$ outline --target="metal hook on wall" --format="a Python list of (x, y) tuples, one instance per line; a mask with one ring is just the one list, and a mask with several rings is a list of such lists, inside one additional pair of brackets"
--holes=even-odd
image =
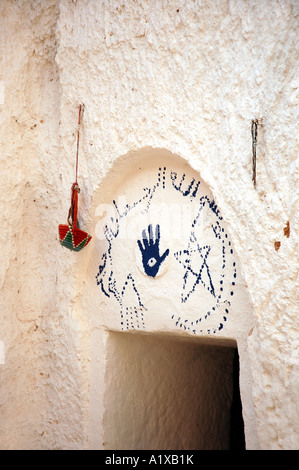
[(251, 121), (251, 125), (252, 143), (252, 156), (253, 154), (252, 163), (252, 179), (254, 187), (255, 189), (256, 187), (256, 149), (257, 143), (258, 127), (259, 121), (260, 120), (256, 119)]

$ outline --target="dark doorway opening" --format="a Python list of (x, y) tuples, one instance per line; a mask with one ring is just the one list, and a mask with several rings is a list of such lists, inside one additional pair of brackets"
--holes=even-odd
[(232, 340), (182, 337), (164, 334), (152, 334), (111, 332), (108, 344), (107, 356), (104, 425), (105, 433), (105, 448), (117, 450), (245, 450), (245, 442), (239, 382), (239, 358), (236, 342)]
[(245, 442), (244, 423), (242, 413), (242, 405), (240, 393), (239, 378), (239, 355), (236, 347), (234, 354), (233, 365), (233, 392), (231, 409), (230, 432), (230, 450), (245, 450), (246, 447)]

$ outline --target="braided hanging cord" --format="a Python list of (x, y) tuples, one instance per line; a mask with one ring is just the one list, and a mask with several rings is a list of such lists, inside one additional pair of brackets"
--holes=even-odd
[(80, 229), (78, 223), (77, 217), (78, 211), (78, 194), (80, 190), (78, 183), (78, 168), (79, 146), (80, 129), (81, 123), (82, 118), (84, 110), (84, 105), (80, 104), (79, 109), (77, 137), (76, 160), (76, 167), (75, 172), (76, 180), (73, 184), (71, 190), (71, 206), (69, 210), (68, 217), (68, 224), (59, 225), (59, 238), (61, 245), (73, 251), (79, 251), (83, 248), (88, 244), (92, 237), (86, 232)]
[(80, 129), (81, 125), (81, 121), (83, 117), (84, 109), (84, 104), (80, 104), (79, 107), (78, 121), (77, 136), (77, 140), (76, 159), (76, 179), (75, 181), (77, 185), (78, 175), (78, 165), (79, 147)]

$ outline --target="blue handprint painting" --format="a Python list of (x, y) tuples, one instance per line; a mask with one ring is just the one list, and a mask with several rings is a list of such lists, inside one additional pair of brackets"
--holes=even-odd
[(155, 277), (158, 273), (159, 270), (162, 263), (169, 254), (169, 249), (165, 250), (162, 256), (160, 256), (160, 250), (159, 246), (160, 240), (160, 226), (156, 224), (155, 231), (155, 235), (154, 237), (153, 228), (151, 224), (148, 227), (148, 234), (145, 229), (142, 232), (142, 243), (139, 239), (137, 241), (142, 257), (142, 262), (144, 270), (147, 275), (151, 277)]

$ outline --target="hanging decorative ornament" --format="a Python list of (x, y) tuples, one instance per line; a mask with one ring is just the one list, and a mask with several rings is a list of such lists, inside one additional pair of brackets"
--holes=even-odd
[(79, 144), (80, 126), (83, 113), (84, 109), (84, 105), (79, 105), (79, 111), (77, 137), (76, 165), (76, 182), (72, 184), (71, 193), (71, 206), (69, 210), (68, 219), (68, 224), (60, 224), (58, 229), (59, 233), (59, 240), (61, 245), (73, 251), (77, 252), (84, 248), (91, 240), (92, 236), (87, 233), (79, 228), (79, 224), (77, 219), (78, 207), (78, 194), (80, 190), (77, 180), (78, 178), (78, 164)]

